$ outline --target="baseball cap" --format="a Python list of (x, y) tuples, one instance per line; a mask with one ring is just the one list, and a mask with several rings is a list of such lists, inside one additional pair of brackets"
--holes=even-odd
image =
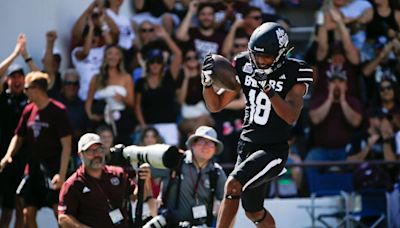
[(330, 69), (326, 72), (327, 76), (330, 81), (335, 79), (344, 80), (342, 81), (347, 81), (347, 78), (346, 71), (342, 69), (336, 68), (332, 68)]
[(19, 72), (24, 75), (23, 67), (21, 65), (17, 64), (12, 64), (9, 68), (8, 66), (7, 72), (7, 76), (9, 76), (14, 73)]
[(212, 141), (216, 143), (217, 147), (216, 152), (216, 154), (220, 154), (223, 150), (223, 146), (222, 142), (217, 139), (217, 135), (216, 131), (212, 128), (207, 126), (201, 126), (197, 128), (194, 134), (190, 136), (186, 142), (186, 146), (190, 149), (194, 141), (200, 138), (204, 138)]
[(161, 49), (151, 49), (151, 51), (150, 49), (146, 55), (146, 60), (149, 60), (158, 58), (163, 59), (163, 53)]
[(99, 135), (92, 133), (87, 133), (82, 136), (81, 137), (78, 143), (78, 152), (82, 152), (88, 149), (91, 145), (98, 144), (103, 144), (101, 140)]

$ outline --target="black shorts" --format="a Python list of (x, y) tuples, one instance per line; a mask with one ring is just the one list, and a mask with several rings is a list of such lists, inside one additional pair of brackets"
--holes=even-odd
[(24, 177), (21, 182), (17, 189), (17, 193), (23, 200), (23, 206), (26, 207), (32, 206), (38, 209), (42, 207), (49, 207), (51, 208), (58, 203), (59, 190), (50, 189), (50, 184), (51, 180), (56, 173), (47, 170), (42, 166), (35, 164), (29, 163), (29, 174)]
[(15, 160), (5, 168), (0, 174), (0, 205), (4, 208), (9, 209), (13, 209), (15, 208), (16, 196), (16, 191), (19, 184), (23, 176), (25, 161), (17, 161)]
[(267, 193), (268, 181), (280, 174), (284, 168), (288, 157), (288, 147), (287, 143), (266, 145), (259, 145), (239, 140), (237, 149), (238, 155), (237, 163), (236, 163), (235, 168), (230, 175), (240, 182), (242, 186), (242, 192), (241, 199), (244, 210), (248, 212), (254, 212), (262, 210), (263, 208), (264, 199)]

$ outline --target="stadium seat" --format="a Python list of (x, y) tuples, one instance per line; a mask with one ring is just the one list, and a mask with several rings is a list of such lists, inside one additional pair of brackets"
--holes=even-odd
[[(307, 177), (311, 201), (311, 205), (301, 207), (306, 209), (311, 218), (312, 223), (311, 226), (316, 228), (316, 223), (317, 221), (321, 223), (326, 227), (330, 227), (324, 219), (329, 217), (330, 218), (335, 217), (333, 218), (341, 219), (338, 224), (342, 224), (345, 222), (349, 222), (349, 220), (344, 220), (342, 219), (347, 218), (348, 210), (346, 207), (348, 205), (348, 201), (353, 190), (352, 177), (352, 173), (348, 173), (342, 171), (336, 167), (332, 167), (328, 170), (322, 170), (315, 172), (310, 173)], [(338, 196), (341, 200), (342, 204), (335, 208), (337, 212), (328, 214), (322, 214), (316, 215), (316, 209), (320, 209), (322, 206), (316, 206), (315, 201), (317, 197), (322, 197), (324, 196)], [(345, 225), (348, 227), (348, 224)]]

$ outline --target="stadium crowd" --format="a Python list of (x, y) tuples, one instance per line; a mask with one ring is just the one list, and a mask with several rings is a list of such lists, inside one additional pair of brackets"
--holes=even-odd
[[(78, 148), (78, 141), (85, 133), (94, 132), (100, 136), (107, 164), (119, 165), (111, 159), (110, 148), (115, 144), (133, 145), (148, 145), (163, 143), (190, 150), (192, 145), (209, 146), (209, 141), (191, 141), (199, 126), (209, 126), (217, 130), (210, 141), (224, 146), (213, 152), (212, 160), (221, 164), (228, 176), (232, 164), (236, 162), (236, 145), (241, 132), (245, 97), (241, 94), (221, 112), (210, 114), (203, 99), (200, 74), (203, 57), (209, 53), (218, 53), (231, 60), (241, 52), (246, 51), (250, 35), (262, 22), (275, 21), (289, 31), (297, 24), (277, 12), (283, 7), (301, 7), (302, 1), (290, 0), (162, 0), (131, 0), (134, 11), (132, 18), (119, 12), (123, 0), (93, 0), (76, 20), (71, 30), (70, 60), (64, 60), (57, 46), (57, 31), (49, 31), (42, 36), (46, 41), (42, 58), (37, 60), (29, 55), (29, 38), (22, 33), (18, 36), (12, 52), (0, 64), (0, 183), (10, 183), (0, 188), (2, 210), (0, 227), (8, 227), (14, 209), (16, 209), (16, 228), (26, 224), (34, 228), (37, 209), (46, 206), (52, 207), (56, 215), (58, 210), (65, 211), (57, 207), (58, 195), (63, 183), (82, 165), (82, 148)], [(314, 23), (309, 26), (314, 28), (306, 48), (295, 49), (291, 56), (304, 60), (314, 67), (314, 84), (309, 88), (301, 118), (293, 127), (290, 143), (289, 163), (300, 163), (304, 161), (399, 161), (400, 150), (400, 7), (396, 0), (319, 0)], [(399, 179), (399, 165), (374, 166), (364, 165), (353, 168), (355, 188), (384, 188), (391, 192)], [(309, 196), (307, 185), (320, 170), (314, 167), (305, 168), (293, 167), (277, 181), (278, 187), (265, 194), (273, 197), (277, 188), (281, 197)], [(158, 198), (165, 175), (152, 170), (151, 197)], [(157, 203), (147, 199), (153, 217), (157, 217)], [(14, 62), (19, 57), (24, 59), (30, 72)], [(61, 69), (61, 61), (70, 63), (69, 69)], [(47, 189), (50, 194), (42, 195), (41, 188)], [(194, 170), (201, 170), (196, 162)], [(220, 198), (221, 189), (217, 189)]]

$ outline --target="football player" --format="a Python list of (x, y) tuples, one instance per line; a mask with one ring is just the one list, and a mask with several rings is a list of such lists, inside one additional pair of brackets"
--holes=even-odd
[[(299, 117), (303, 104), (303, 98), (313, 80), (313, 70), (305, 62), (287, 57), (289, 50), (289, 41), (287, 33), (283, 27), (276, 23), (269, 22), (261, 25), (252, 33), (248, 45), (248, 50), (236, 56), (232, 64), (236, 71), (236, 80), (240, 85), (246, 97), (246, 103), (243, 130), (237, 147), (238, 159), (235, 168), (227, 180), (225, 187), (225, 198), (222, 203), (218, 216), (217, 227), (231, 227), (241, 199), (247, 217), (259, 227), (275, 227), (275, 222), (272, 216), (264, 207), (264, 199), (267, 189), (267, 182), (273, 178), (285, 172), (284, 168), (288, 155), (288, 140), (290, 129)], [(204, 60), (202, 72), (203, 96), (210, 111), (217, 112), (221, 110), (235, 98), (237, 91), (226, 90), (222, 93), (217, 93), (213, 88), (213, 78), (219, 78), (213, 70), (214, 64), (212, 55), (207, 55)]]

